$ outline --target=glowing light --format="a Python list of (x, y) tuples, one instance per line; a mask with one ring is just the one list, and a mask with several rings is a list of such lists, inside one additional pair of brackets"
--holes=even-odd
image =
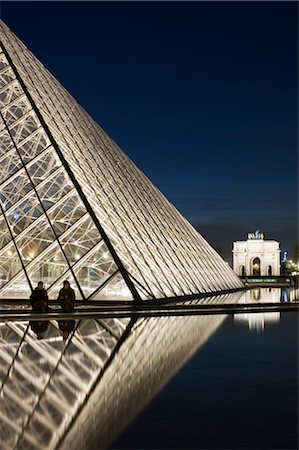
[(20, 218), (20, 212), (19, 211), (15, 211), (12, 215), (13, 219), (17, 220), (18, 219)]

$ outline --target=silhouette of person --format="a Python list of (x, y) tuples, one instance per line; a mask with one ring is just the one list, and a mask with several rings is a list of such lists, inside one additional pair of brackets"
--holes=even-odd
[(75, 295), (75, 291), (70, 287), (70, 285), (69, 281), (65, 280), (63, 283), (63, 287), (60, 291), (58, 296), (58, 300), (60, 303), (63, 312), (73, 312), (74, 310)]
[(33, 310), (33, 311), (42, 313), (48, 311), (48, 295), (46, 290), (44, 289), (42, 281), (39, 281), (36, 288), (34, 290), (31, 294), (30, 297), (30, 302), (32, 306)]
[(42, 339), (44, 337), (44, 333), (45, 333), (48, 327), (49, 323), (49, 321), (30, 321), (29, 323), (31, 328), (36, 335), (38, 339)]
[(62, 321), (58, 321), (59, 329), (62, 331), (63, 339), (66, 340), (70, 333), (74, 330), (75, 326), (75, 321), (73, 320), (60, 320)]

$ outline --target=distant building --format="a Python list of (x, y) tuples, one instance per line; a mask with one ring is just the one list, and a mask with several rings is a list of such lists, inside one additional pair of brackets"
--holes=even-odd
[(240, 276), (263, 276), (280, 275), (280, 242), (273, 240), (265, 240), (263, 233), (257, 231), (254, 233), (248, 233), (248, 237), (246, 241), (237, 241), (233, 243), (233, 269), (236, 274)]

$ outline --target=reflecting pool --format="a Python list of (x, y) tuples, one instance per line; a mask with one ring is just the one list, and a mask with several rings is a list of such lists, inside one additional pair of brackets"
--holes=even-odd
[[(12, 321), (0, 323), (0, 435), (1, 449), (31, 449), (170, 448), (256, 448), (297, 448), (298, 384), (298, 317), (296, 312), (278, 312), (279, 317), (244, 314), (227, 314), (167, 317), (90, 319), (71, 321)], [(253, 291), (220, 296), (216, 300), (223, 305), (235, 303), (272, 302), (269, 297), (272, 291), (261, 289), (257, 299), (253, 300)], [(297, 298), (289, 291), (288, 301), (295, 302)], [(281, 302), (281, 290), (274, 296)]]

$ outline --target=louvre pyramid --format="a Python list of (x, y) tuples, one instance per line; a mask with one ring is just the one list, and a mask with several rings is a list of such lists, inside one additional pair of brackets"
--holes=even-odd
[[(148, 318), (102, 318), (95, 320), (78, 320), (67, 340), (63, 343), (57, 321), (49, 321), (42, 340), (37, 341), (32, 323), (15, 321), (0, 322), (0, 374), (1, 378), (0, 433), (1, 450), (42, 449), (108, 449), (112, 440), (120, 433), (187, 361), (213, 334), (225, 319), (226, 315), (212, 315)], [(230, 303), (237, 303), (243, 294), (239, 292), (212, 297), (220, 307)], [(194, 304), (206, 304), (210, 299), (195, 300)]]
[(143, 300), (215, 292), (240, 288), (242, 284), (230, 268), (203, 238), (180, 214), (159, 191), (12, 32), (0, 21), (1, 52), (0, 57), (0, 293), (0, 298), (27, 298), (39, 279), (43, 280), (51, 298), (55, 298), (63, 280), (68, 279), (76, 291), (78, 299), (122, 299)]

